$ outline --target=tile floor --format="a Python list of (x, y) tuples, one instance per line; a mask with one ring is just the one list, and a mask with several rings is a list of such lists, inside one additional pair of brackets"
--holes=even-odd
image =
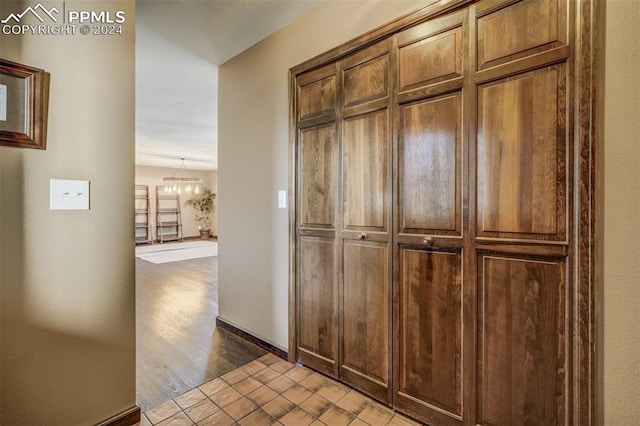
[(248, 425), (252, 426), (273, 425), (296, 426), (341, 426), (345, 425), (360, 426), (372, 425), (409, 426), (419, 424), (391, 410), (354, 390), (306, 368), (288, 363), (272, 354), (268, 354), (144, 413), (140, 426), (171, 426)]

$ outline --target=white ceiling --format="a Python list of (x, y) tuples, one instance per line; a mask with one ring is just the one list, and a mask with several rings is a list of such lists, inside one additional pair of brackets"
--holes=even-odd
[(179, 167), (181, 157), (186, 158), (186, 166), (191, 169), (209, 170), (217, 169), (217, 104), (218, 66), (294, 20), (325, 0), (136, 0), (136, 164), (165, 167)]

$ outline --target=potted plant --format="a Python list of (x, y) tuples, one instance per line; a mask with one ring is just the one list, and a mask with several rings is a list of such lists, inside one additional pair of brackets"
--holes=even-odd
[(198, 231), (199, 229), (201, 239), (205, 240), (210, 238), (210, 215), (214, 209), (214, 201), (216, 197), (215, 193), (211, 192), (208, 188), (204, 188), (200, 193), (194, 195), (184, 203), (194, 208), (199, 213), (195, 216), (195, 220), (198, 225)]

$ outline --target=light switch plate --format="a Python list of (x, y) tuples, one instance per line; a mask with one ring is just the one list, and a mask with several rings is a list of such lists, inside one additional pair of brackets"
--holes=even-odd
[(278, 191), (278, 208), (285, 209), (283, 208), (287, 208), (287, 191), (285, 190), (282, 190)]
[(89, 181), (81, 180), (68, 180), (50, 179), (50, 210), (89, 210)]

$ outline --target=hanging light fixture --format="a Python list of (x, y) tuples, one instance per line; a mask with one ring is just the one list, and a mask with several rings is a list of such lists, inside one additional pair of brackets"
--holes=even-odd
[(197, 194), (200, 192), (200, 184), (202, 183), (202, 179), (194, 176), (185, 166), (185, 158), (181, 158), (181, 164), (171, 176), (162, 178), (165, 184), (165, 192), (169, 192), (181, 194), (183, 192), (189, 193), (193, 192)]

